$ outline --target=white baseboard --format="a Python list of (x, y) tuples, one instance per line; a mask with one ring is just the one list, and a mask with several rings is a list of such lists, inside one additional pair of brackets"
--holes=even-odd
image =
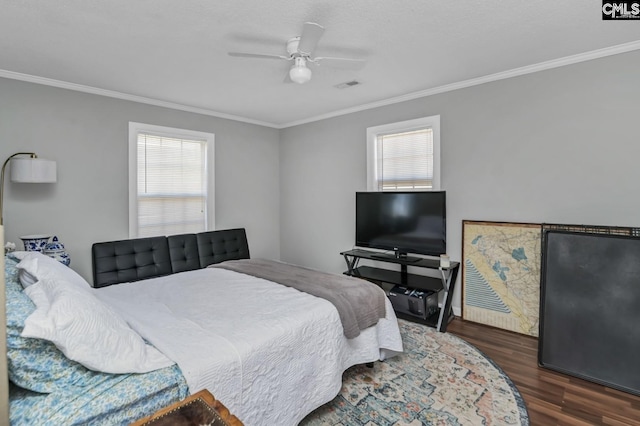
[(461, 317), (462, 315), (462, 311), (460, 307), (452, 306), (454, 307), (452, 307), (454, 315), (457, 317)]

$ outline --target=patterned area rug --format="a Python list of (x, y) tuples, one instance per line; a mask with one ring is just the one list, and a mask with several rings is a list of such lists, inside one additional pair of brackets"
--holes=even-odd
[(502, 370), (476, 348), (450, 333), (440, 333), (429, 327), (403, 320), (399, 321), (405, 352), (382, 362), (374, 362), (374, 369), (363, 366), (352, 367), (344, 373), (342, 390), (336, 398), (313, 412), (299, 424), (307, 426), (316, 425), (350, 426), (361, 425), (371, 426), (470, 425), (529, 425), (527, 410), (519, 392)]

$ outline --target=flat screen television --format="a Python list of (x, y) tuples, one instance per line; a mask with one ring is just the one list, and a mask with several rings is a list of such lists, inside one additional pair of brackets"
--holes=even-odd
[(406, 253), (411, 253), (436, 256), (446, 253), (446, 191), (427, 191), (423, 192), (356, 192), (356, 246), (394, 251), (393, 255), (384, 255), (409, 260), (416, 260), (420, 258), (408, 257)]

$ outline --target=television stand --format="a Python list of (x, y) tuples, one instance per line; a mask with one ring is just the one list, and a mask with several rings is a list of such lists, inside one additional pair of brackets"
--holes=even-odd
[[(343, 273), (346, 275), (365, 279), (383, 287), (383, 284), (396, 285), (413, 289), (431, 291), (439, 294), (443, 293), (442, 307), (438, 308), (437, 312), (425, 319), (397, 312), (397, 317), (435, 327), (438, 331), (445, 332), (448, 324), (454, 317), (451, 305), (457, 276), (459, 269), (459, 262), (451, 261), (449, 267), (441, 267), (439, 259), (420, 258), (408, 260), (404, 257), (397, 257), (393, 255), (360, 249), (354, 249), (339, 253), (344, 257), (348, 269)], [(400, 271), (368, 266), (358, 266), (361, 259), (380, 261), (400, 265)], [(408, 273), (408, 266), (439, 270), (441, 277), (434, 277)]]
[(381, 260), (397, 259), (409, 263), (417, 262), (423, 259), (423, 258), (413, 256), (401, 255), (385, 253), (379, 253), (373, 252), (372, 257), (373, 258)]

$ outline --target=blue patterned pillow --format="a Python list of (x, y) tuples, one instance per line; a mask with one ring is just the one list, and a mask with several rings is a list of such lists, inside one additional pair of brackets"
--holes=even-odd
[(16, 263), (11, 257), (5, 257), (6, 304), (7, 312), (7, 353), (9, 378), (15, 384), (25, 389), (43, 393), (49, 393), (65, 390), (69, 391), (69, 387), (82, 387), (89, 383), (91, 378), (104, 375), (94, 372), (75, 362), (70, 360), (52, 343), (45, 340), (20, 337), (26, 319), (35, 309), (35, 305), (24, 292), (18, 278), (18, 272), (15, 267)]

